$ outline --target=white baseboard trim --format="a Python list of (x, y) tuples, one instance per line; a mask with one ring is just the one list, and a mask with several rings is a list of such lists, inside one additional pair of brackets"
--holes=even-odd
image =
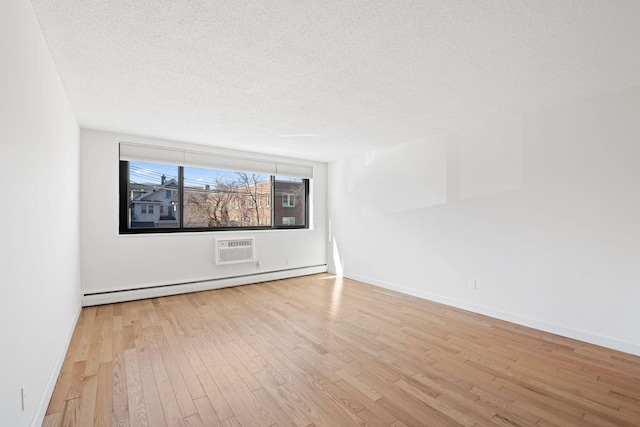
[(344, 277), (392, 290), (454, 307), (539, 330), (592, 344), (635, 355), (640, 356), (640, 344), (634, 343), (599, 335), (584, 331), (512, 313), (435, 294), (355, 274), (345, 274)]
[(79, 306), (71, 324), (64, 342), (58, 353), (57, 358), (46, 385), (31, 423), (31, 427), (40, 427), (43, 423), (49, 403), (51, 399), (53, 392), (69, 347), (76, 326), (83, 306)]
[(258, 283), (268, 281), (328, 272), (326, 264), (321, 265), (289, 269), (262, 273), (215, 279), (173, 284), (162, 284), (147, 286), (135, 289), (124, 289), (113, 291), (86, 293), (82, 295), (82, 306), (90, 306), (136, 300), (217, 289), (234, 286)]

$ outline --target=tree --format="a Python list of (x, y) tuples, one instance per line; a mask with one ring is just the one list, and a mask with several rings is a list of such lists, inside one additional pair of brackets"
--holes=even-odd
[(184, 212), (184, 216), (185, 226), (220, 227), (225, 227), (232, 226), (231, 219), (229, 212), (229, 206), (236, 191), (236, 184), (234, 180), (224, 179), (218, 176), (213, 179), (213, 185), (209, 184), (204, 188), (189, 188), (185, 190), (185, 196), (184, 201), (185, 205)]
[(271, 215), (267, 206), (262, 207), (261, 201), (266, 200), (271, 191), (270, 182), (264, 175), (236, 172), (232, 174), (222, 174), (212, 178), (210, 183), (204, 187), (191, 187), (185, 189), (184, 206), (184, 219), (186, 227), (228, 227), (254, 225), (259, 226), (270, 225)]
[[(261, 218), (260, 205), (260, 197), (264, 192), (265, 182), (262, 175), (258, 174), (249, 174), (242, 172), (236, 172), (237, 179), (236, 180), (238, 192), (245, 195), (248, 202), (244, 215), (246, 217), (253, 217), (253, 213), (255, 211), (256, 226), (264, 225), (264, 218)], [(254, 211), (249, 216), (247, 210), (251, 210)]]

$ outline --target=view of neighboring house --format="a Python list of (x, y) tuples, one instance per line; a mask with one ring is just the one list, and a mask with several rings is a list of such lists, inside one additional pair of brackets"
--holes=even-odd
[(139, 184), (135, 187), (130, 187), (130, 202), (131, 228), (145, 228), (178, 227), (177, 210), (178, 208), (178, 185), (177, 181), (173, 179), (167, 180), (163, 174), (160, 186), (154, 186)]
[[(236, 186), (224, 186), (185, 189), (184, 227), (238, 227), (271, 226), (272, 221), (277, 225), (291, 226), (300, 225), (305, 225), (306, 217), (306, 202), (304, 198), (304, 184), (299, 181), (287, 181), (276, 179), (274, 187), (273, 205), (272, 209), (271, 181), (265, 181)], [(270, 218), (273, 212), (274, 218)]]
[(238, 185), (232, 181), (221, 183), (213, 187), (209, 184), (202, 187), (185, 187), (184, 227), (236, 227), (271, 226), (271, 181), (256, 181), (242, 185)]
[[(210, 184), (202, 187), (185, 187), (184, 201), (184, 227), (202, 228), (207, 227), (238, 227), (271, 226), (273, 221), (277, 225), (290, 226), (305, 225), (306, 217), (306, 204), (304, 186), (303, 182), (275, 179), (273, 217), (272, 220), (272, 206), (271, 181), (245, 183), (242, 185), (220, 184), (212, 188)], [(179, 185), (175, 179), (167, 180), (163, 174), (160, 185), (129, 183), (130, 219), (130, 228), (167, 228), (179, 226)]]
[(275, 200), (274, 213), (276, 224), (283, 225), (304, 225), (306, 220), (306, 204), (304, 186), (301, 182), (276, 180), (275, 183)]

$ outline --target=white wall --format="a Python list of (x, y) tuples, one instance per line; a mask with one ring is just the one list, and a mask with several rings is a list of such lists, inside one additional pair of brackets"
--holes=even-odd
[[(2, 152), (0, 156), (0, 181), (2, 185), (2, 235), (0, 319), (1, 366), (0, 383), (0, 424), (8, 426), (40, 425), (56, 380), (80, 307), (79, 225), (79, 129), (29, 1), (0, 1), (0, 140)], [(21, 410), (20, 388), (26, 384), (27, 391), (26, 411)]]
[[(329, 164), (330, 270), (356, 279), (534, 327), (640, 355), (640, 123), (640, 87), (521, 115), (481, 118), (465, 127), (420, 141), (401, 144), (392, 149), (357, 156)], [(476, 279), (477, 289), (469, 289), (468, 280)]]
[[(171, 141), (166, 141), (92, 130), (81, 130), (81, 217), (83, 293), (91, 293), (197, 281), (215, 280), (232, 276), (250, 275), (320, 265), (326, 272), (326, 163), (314, 163), (314, 178), (312, 182), (312, 230), (282, 230), (231, 232), (206, 232), (157, 234), (119, 235), (118, 212), (118, 186), (119, 142), (123, 141), (230, 154), (230, 150), (221, 150)], [(260, 262), (259, 268), (253, 263), (222, 266), (216, 266), (214, 262), (214, 240), (217, 236), (255, 236), (257, 258)], [(206, 289), (216, 287), (220, 284), (210, 283), (203, 285)], [(254, 158), (277, 158), (243, 153)], [(144, 296), (153, 295), (147, 292), (135, 295)], [(194, 290), (194, 287), (182, 287), (183, 290)], [(222, 282), (229, 285), (242, 282)], [(255, 277), (244, 282), (256, 281)]]

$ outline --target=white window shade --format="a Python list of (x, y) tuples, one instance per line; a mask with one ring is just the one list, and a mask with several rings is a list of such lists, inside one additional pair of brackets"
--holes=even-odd
[(311, 166), (299, 165), (283, 163), (278, 162), (276, 165), (277, 166), (275, 175), (282, 176), (294, 177), (303, 178), (307, 178), (311, 179), (313, 176), (313, 167)]
[(150, 163), (155, 163), (168, 164), (181, 166), (184, 162), (184, 150), (180, 150), (162, 147), (158, 147), (136, 144), (124, 143), (120, 142), (120, 160), (145, 162)]
[(153, 146), (124, 142), (120, 142), (120, 160), (168, 164), (179, 166), (185, 166), (254, 173), (303, 178), (313, 178), (313, 166), (279, 162), (245, 157), (216, 154), (196, 151)]
[(276, 163), (274, 162), (238, 157), (225, 156), (200, 152), (184, 151), (184, 166), (188, 166), (202, 168), (208, 168), (222, 170), (257, 173), (271, 175), (276, 174)]

